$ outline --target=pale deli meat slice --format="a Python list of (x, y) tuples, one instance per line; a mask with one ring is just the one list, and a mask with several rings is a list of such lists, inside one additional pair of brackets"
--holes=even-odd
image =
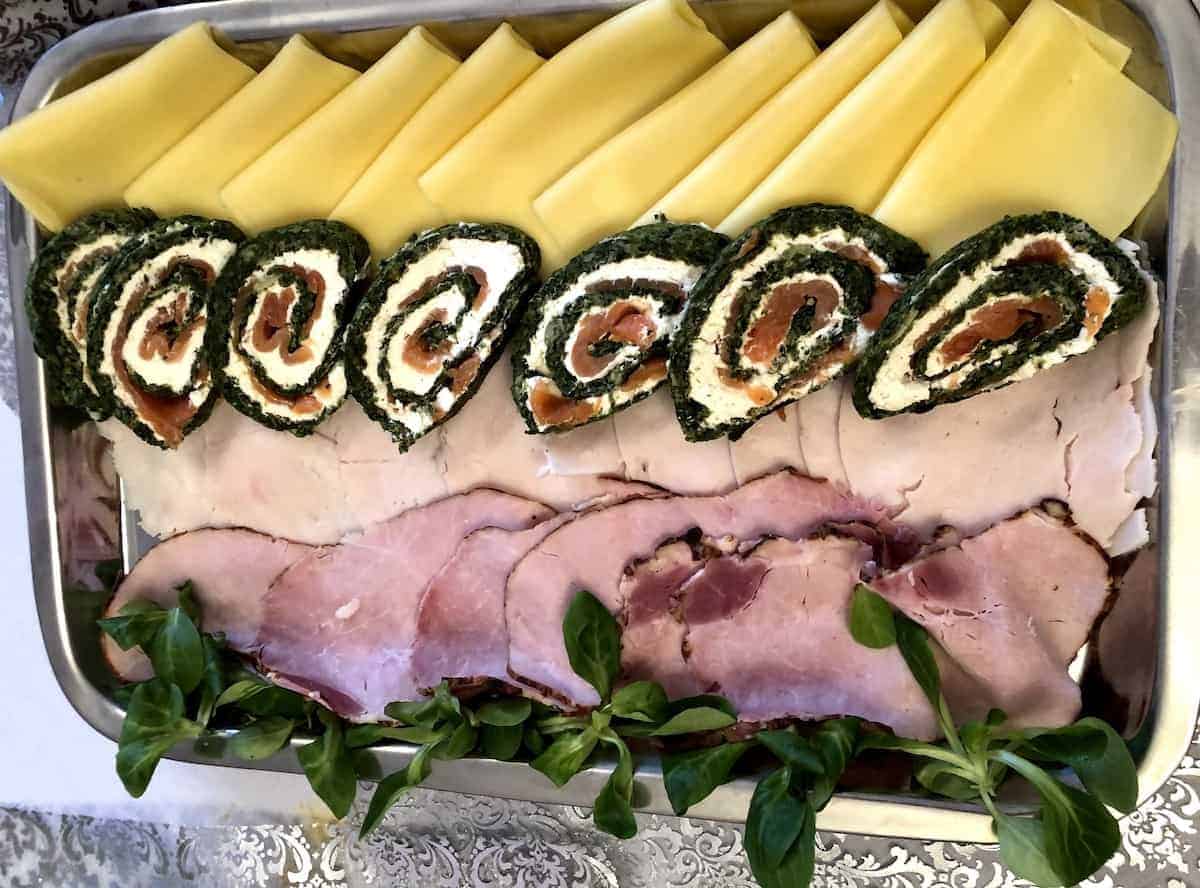
[(147, 207), (162, 216), (192, 213), (232, 220), (232, 215), (219, 198), (222, 187), (358, 76), (354, 69), (324, 57), (301, 34), (291, 38), (266, 67), (231, 98), (139, 176), (124, 192), (125, 203), (133, 207)]
[(335, 542), (354, 525), (346, 518), (338, 462), (333, 442), (320, 434), (300, 438), (265, 428), (235, 412), (227, 403), (220, 403), (211, 422), (204, 427), (204, 500), (213, 511), (209, 523), (219, 526), (242, 526), (301, 542), (319, 544)]
[(253, 233), (290, 222), (328, 217), (336, 205), (412, 115), (457, 68), (460, 62), (422, 27), (411, 29), (386, 55), (231, 180), (219, 195), (237, 223), (248, 232)]
[(1149, 372), (1147, 353), (1158, 316), (1153, 306), (1127, 328), (1103, 341), (1093, 351), (1024, 381), (922, 414), (903, 415), (875, 421), (860, 418), (845, 394), (840, 412), (838, 439), (848, 481), (853, 490), (902, 509), (896, 517), (925, 535), (947, 523), (964, 533), (978, 533), (1002, 518), (1050, 498), (1067, 502), (1077, 526), (1113, 552), (1138, 546), (1145, 539), (1118, 534), (1141, 500), (1154, 490), (1152, 451), (1156, 433), (1152, 415), (1140, 410), (1134, 396)]
[(409, 119), (333, 210), (331, 216), (354, 227), (368, 239), (377, 260), (392, 254), (413, 233), (454, 221), (426, 197), (417, 184), (419, 177), (543, 63), (541, 57), (505, 22), (492, 33)]
[(773, 415), (753, 425), (737, 440), (728, 442), (734, 474), (736, 484), (744, 484), (756, 478), (781, 469), (792, 468), (807, 474), (807, 465), (800, 445), (799, 402), (779, 408)]
[(123, 191), (135, 178), (255, 76), (253, 70), (223, 50), (209, 25), (200, 21), (176, 33), (117, 70), (57, 100), (0, 132), (0, 179), (44, 227), (54, 232), (91, 210), (122, 205)]
[(818, 53), (815, 44), (799, 19), (789, 10), (784, 13), (680, 91), (596, 149), (545, 190), (534, 202), (535, 213), (552, 233), (558, 251), (546, 257), (551, 267), (561, 266), (576, 253), (603, 237), (626, 228), (690, 171), (730, 133)]
[(880, 0), (848, 30), (780, 89), (637, 220), (644, 224), (661, 214), (674, 221), (703, 223), (715, 228), (885, 56), (895, 48), (913, 25), (890, 0)]
[(574, 446), (560, 441), (559, 464), (552, 463), (548, 450), (547, 436), (526, 435), (524, 423), (513, 404), (511, 392), (512, 378), (511, 362), (505, 354), (487, 375), (475, 395), (452, 420), (437, 430), (443, 443), (440, 453), (445, 465), (445, 481), (451, 493), (481, 487), (491, 487), (534, 498), (561, 511), (576, 508), (608, 493), (623, 482), (600, 476), (596, 471), (611, 466), (615, 475), (620, 475), (620, 460), (613, 435), (584, 438), (588, 446)]
[(556, 249), (553, 233), (539, 220), (532, 202), (550, 184), (584, 156), (684, 86), (727, 54), (724, 45), (712, 35), (684, 0), (646, 0), (591, 29), (534, 72), (419, 179), (420, 190), (450, 219), (510, 223), (532, 235), (544, 251)]
[(1041, 211), (1050, 207), (1083, 219), (1108, 238), (1119, 235), (1149, 201), (1162, 179), (1173, 150), (1178, 128), (1176, 117), (1135, 84), (1095, 48), (1080, 24), (1050, 0), (1034, 0), (997, 51), (928, 134), (874, 213), (936, 254), (1006, 214)]
[(704, 442), (690, 443), (685, 440), (675, 416), (674, 406), (669, 391), (663, 388), (641, 402), (598, 424), (611, 424), (615, 432), (617, 446), (628, 479), (659, 485), (675, 493), (686, 494), (717, 494), (727, 492), (736, 485), (730, 443), (725, 437)]
[[(990, 34), (981, 18), (971, 0), (941, 0), (937, 7), (815, 127), (785, 159), (720, 224), (718, 229), (733, 236), (780, 207), (813, 201), (843, 204), (868, 213), (877, 205), (920, 140), (985, 60)], [(896, 230), (909, 234), (902, 226)]]

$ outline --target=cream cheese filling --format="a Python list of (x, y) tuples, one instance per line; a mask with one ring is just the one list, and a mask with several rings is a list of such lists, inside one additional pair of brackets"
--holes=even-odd
[[(902, 341), (888, 353), (880, 367), (870, 391), (870, 400), (881, 410), (899, 412), (940, 392), (957, 389), (963, 383), (975, 365), (975, 361), (936, 380), (920, 379), (911, 373), (911, 362), (919, 342), (928, 334), (934, 331), (945, 317), (963, 306), (977, 289), (999, 273), (1034, 242), (1053, 240), (1066, 254), (1068, 266), (1087, 281), (1089, 286), (1102, 288), (1110, 295), (1110, 301), (1100, 320), (1101, 327), (1123, 294), (1102, 261), (1074, 249), (1063, 232), (1039, 232), (1013, 239), (995, 256), (986, 258), (960, 277), (935, 307), (917, 320)], [(1039, 371), (1063, 362), (1092, 348), (1096, 337), (1082, 325), (1079, 332), (1051, 352), (1032, 356), (1006, 378), (1005, 382), (1027, 379)], [(989, 353), (989, 359), (1012, 353), (1018, 346), (1013, 343), (1003, 343)], [(948, 266), (938, 274), (950, 274), (954, 266)]]
[[(103, 333), (103, 355), (100, 371), (112, 380), (115, 395), (121, 403), (136, 414), (137, 402), (117, 378), (113, 361), (114, 344), (130, 301), (134, 294), (144, 289), (150, 290), (163, 279), (173, 264), (182, 260), (194, 260), (206, 263), (218, 275), (238, 247), (233, 241), (217, 238), (193, 238), (167, 248), (155, 256), (125, 282), (117, 299), (117, 304)], [(194, 389), (191, 396), (193, 403), (202, 403), (211, 389), (211, 382)], [(167, 228), (166, 233), (177, 230), (178, 225)]]
[[(561, 294), (545, 304), (531, 340), (526, 364), (531, 371), (543, 375), (549, 375), (547, 334), (551, 322), (588, 294), (588, 287), (623, 279), (666, 282), (678, 285), (685, 295), (689, 295), (705, 269), (682, 261), (647, 255), (605, 264), (580, 276)], [(573, 331), (568, 347), (572, 344), (577, 331)]]
[[(303, 385), (326, 358), (338, 332), (337, 309), (348, 293), (349, 285), (341, 274), (338, 255), (335, 251), (319, 248), (308, 248), (282, 253), (263, 263), (249, 275), (245, 285), (254, 289), (255, 297), (240, 340), (240, 348), (260, 363), (268, 377), (280, 387), (291, 388)], [(319, 273), (324, 281), (324, 294), (320, 311), (313, 319), (309, 334), (300, 344), (311, 351), (305, 360), (288, 362), (283, 359), (278, 349), (260, 350), (254, 345), (254, 332), (261, 319), (267, 293), (287, 289), (269, 269), (294, 266)], [(289, 327), (299, 302), (298, 293), (286, 310)]]
[[(709, 422), (718, 425), (746, 418), (746, 393), (742, 387), (729, 385), (721, 379), (721, 371), (728, 368), (720, 352), (727, 322), (737, 297), (757, 274), (790, 251), (804, 246), (835, 253), (834, 247), (851, 246), (862, 250), (879, 269), (886, 273), (887, 264), (869, 249), (861, 237), (847, 237), (844, 229), (839, 226), (813, 233), (795, 236), (782, 232), (774, 234), (752, 260), (737, 268), (715, 299), (691, 348), (689, 364), (691, 386), (689, 396), (709, 411)], [(762, 386), (790, 397), (798, 397), (822, 386), (844, 369), (846, 361), (831, 364), (797, 387), (780, 387), (784, 379), (817, 350), (823, 350), (849, 317), (839, 303), (822, 328), (797, 343), (795, 357), (773, 372), (767, 364), (754, 365), (743, 362), (742, 367), (752, 367), (758, 371), (743, 383), (747, 386)], [(842, 295), (841, 285), (830, 275), (799, 275), (772, 283), (772, 288), (792, 282), (821, 280), (830, 283)], [(867, 333), (860, 325), (852, 342), (852, 356), (856, 356), (865, 345)], [(754, 310), (751, 323), (762, 315), (767, 306), (764, 299)]]
[[(472, 350), (485, 362), (498, 340), (499, 329), (481, 337), (481, 329), (515, 279), (524, 271), (525, 261), (520, 249), (510, 242), (465, 238), (448, 238), (408, 267), (397, 281), (388, 287), (383, 303), (365, 334), (364, 373), (370, 384), (376, 406), (394, 421), (401, 423), (414, 435), (422, 434), (436, 421), (431, 410), (393, 402), (388, 396), (389, 387), (427, 396), (446, 367)], [(482, 305), (467, 305), (467, 295), (458, 287), (448, 288), (417, 311), (411, 312), (385, 347), (388, 325), (424, 283), (451, 268), (479, 267), (487, 275), (487, 289)], [(446, 308), (448, 320), (460, 320), (450, 339), (451, 348), (431, 371), (423, 371), (403, 361), (403, 345), (438, 307)], [(433, 395), (434, 403), (443, 410), (449, 410), (457, 398), (447, 386)], [(387, 382), (380, 375), (381, 357), (389, 375)]]

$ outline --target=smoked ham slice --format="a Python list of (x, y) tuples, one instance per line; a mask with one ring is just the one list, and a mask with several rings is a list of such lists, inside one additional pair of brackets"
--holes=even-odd
[[(849, 633), (849, 608), (854, 586), (889, 558), (889, 545), (848, 524), (804, 540), (769, 539), (742, 555), (745, 541), (690, 538), (668, 542), (647, 559), (627, 568), (620, 584), (623, 607), (622, 663), (625, 679), (658, 679), (672, 697), (711, 692), (728, 696), (746, 723), (852, 715), (890, 727), (899, 734), (929, 741), (939, 734), (934, 714), (896, 649), (872, 650), (856, 643)], [(928, 628), (935, 641), (944, 690), (957, 723), (983, 718), (991, 707), (1003, 709), (1014, 726), (1056, 726), (1068, 723), (1080, 712), (1080, 692), (1066, 670), (1109, 600), (1108, 563), (1092, 541), (1042, 510), (1031, 510), (964, 541), (948, 533), (927, 553), (871, 584), (899, 610)]]
[[(120, 585), (104, 616), (115, 617), (128, 602), (139, 599), (152, 601), (166, 608), (177, 604), (177, 587), (191, 579), (202, 612), (204, 632), (222, 632), (234, 650), (251, 652), (263, 621), (263, 602), (270, 585), (285, 569), (315, 551), (311, 547), (240, 529), (204, 529), (183, 534), (155, 546), (137, 564), (134, 570)], [(138, 647), (123, 651), (105, 634), (100, 641), (106, 658), (116, 674), (125, 681), (143, 681), (153, 677), (152, 666)]]
[(510, 670), (518, 679), (544, 689), (548, 697), (586, 706), (599, 702), (593, 688), (572, 672), (562, 638), (562, 620), (571, 597), (581, 588), (591, 592), (616, 613), (621, 607), (620, 582), (627, 564), (652, 555), (661, 543), (697, 528), (705, 537), (755, 540), (768, 534), (800, 539), (825, 523), (849, 521), (885, 522), (887, 511), (872, 502), (843, 493), (835, 487), (789, 472), (781, 472), (750, 483), (723, 497), (672, 497), (634, 500), (588, 514), (552, 533), (520, 562), (508, 580), (506, 615), (510, 637)]
[(527, 529), (514, 531), (498, 527), (487, 527), (475, 531), (465, 538), (450, 559), (432, 579), (421, 602), (412, 657), (413, 680), (420, 690), (433, 688), (443, 679), (493, 679), (508, 681), (508, 638), (504, 617), (504, 588), (511, 570), (526, 553), (570, 518), (570, 514), (560, 514)]
[(895, 647), (877, 651), (858, 644), (849, 633), (849, 608), (853, 590), (873, 554), (870, 547), (854, 539), (830, 536), (796, 542), (777, 538), (764, 542), (745, 557), (729, 556), (712, 561), (688, 583), (684, 613), (687, 626), (688, 666), (699, 690), (716, 690), (731, 699), (742, 721), (761, 722), (784, 718), (815, 720), (842, 715), (853, 715), (891, 727), (898, 735), (931, 740), (937, 733), (932, 710)]
[(1062, 725), (1077, 717), (1081, 693), (1066, 671), (1105, 607), (1110, 593), (1108, 563), (1096, 545), (1063, 521), (1035, 508), (1002, 523), (977, 536), (917, 560), (871, 584), (890, 603), (926, 628), (946, 656), (963, 675), (946, 674), (943, 689), (958, 721), (982, 718), (991, 707), (1005, 710), (1013, 727)]
[(524, 530), (554, 515), (551, 510), (530, 500), (483, 488), (404, 513), (334, 547), (317, 550), (289, 567), (271, 586), (264, 599), (262, 626), (255, 644), (262, 667), (322, 696), (342, 715), (355, 720), (381, 719), (386, 703), (420, 697), (412, 671), (412, 651), (417, 632), (419, 602), (428, 584), (469, 534), (485, 526)]
[[(563, 512), (526, 529), (484, 527), (469, 534), (428, 585), (420, 602), (412, 662), (414, 681), (419, 690), (433, 688), (443, 679), (479, 680), (488, 678), (513, 683), (508, 671), (508, 636), (505, 618), (505, 586), (514, 567), (536, 545), (577, 515)], [(598, 509), (631, 497), (652, 495), (657, 491), (645, 485), (612, 482), (612, 489), (588, 506)]]

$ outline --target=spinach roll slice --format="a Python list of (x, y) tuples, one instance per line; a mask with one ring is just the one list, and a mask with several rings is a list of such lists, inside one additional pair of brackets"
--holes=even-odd
[(724, 251), (696, 286), (671, 347), (670, 380), (678, 420), (688, 441), (702, 441), (728, 435), (735, 440), (761, 417), (828, 384), (856, 362), (877, 327), (910, 278), (924, 267), (927, 257), (917, 244), (869, 217), (846, 207), (812, 204), (783, 209), (750, 227)]
[(148, 443), (167, 449), (173, 448), (207, 419), (218, 392), (204, 346), (212, 287), (244, 236), (233, 224), (191, 215), (161, 220), (128, 241), (110, 261), (94, 290), (88, 325), (88, 368), (99, 395), (109, 404), (112, 413)]
[(89, 313), (95, 287), (111, 260), (128, 241), (156, 220), (155, 214), (147, 210), (114, 209), (94, 212), (74, 222), (48, 240), (39, 253), (30, 274), (26, 290), (26, 307), (36, 353), (43, 359), (47, 373), (47, 385), (52, 399), (88, 411), (96, 420), (108, 416), (107, 402), (100, 397), (88, 369), (87, 350)]
[(490, 367), (500, 356), (529, 293), (536, 285), (541, 259), (537, 243), (515, 227), (498, 224), (455, 223), (422, 232), (384, 262), (353, 317), (347, 336), (346, 360), (350, 389), (369, 417), (390, 433), (401, 451), (454, 415), (474, 394)]
[(514, 399), (530, 433), (560, 432), (606, 417), (650, 395), (666, 381), (668, 346), (692, 291), (704, 271), (728, 242), (728, 238), (701, 225), (655, 222), (601, 240), (554, 273), (530, 302), (512, 351)]
[(855, 409), (866, 418), (881, 418), (904, 412), (925, 412), (942, 403), (956, 401), (1024, 379), (1092, 349), (1099, 341), (1131, 320), (1144, 308), (1148, 296), (1144, 279), (1132, 258), (1081, 220), (1056, 212), (1009, 217), (955, 246), (918, 278), (893, 308), (860, 364), (854, 390)]
[(343, 222), (314, 220), (277, 227), (245, 241), (227, 267), (215, 287), (208, 348), (226, 400), (239, 411), (268, 427), (302, 437), (309, 434), (344, 402), (348, 388), (342, 359), (345, 332), (352, 310), (357, 285), (364, 279), (370, 252), (366, 239)]

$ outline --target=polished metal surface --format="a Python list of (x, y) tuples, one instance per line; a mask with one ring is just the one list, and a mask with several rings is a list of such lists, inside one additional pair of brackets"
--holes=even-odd
[[(1150, 243), (1154, 269), (1165, 277), (1158, 375), (1160, 495), (1154, 509), (1160, 584), (1151, 613), (1157, 613), (1156, 643), (1136, 652), (1154, 679), (1145, 720), (1131, 728), (1143, 799), (1159, 789), (1187, 750), (1200, 701), (1200, 654), (1192, 628), (1200, 624), (1200, 596), (1191, 588), (1198, 573), (1189, 556), (1200, 549), (1200, 522), (1192, 515), (1200, 488), (1200, 314), (1195, 305), (1200, 278), (1197, 254), (1200, 209), (1188, 196), (1200, 192), (1200, 22), (1194, 7), (1176, 0), (1136, 0), (1130, 5), (1153, 30), (1153, 40), (1132, 15), (1118, 33), (1142, 53), (1131, 73), (1172, 104), (1181, 116), (1181, 136), (1165, 193), (1165, 213), (1148, 212), (1138, 233)], [(14, 307), (32, 567), (40, 620), (49, 656), (65, 693), (82, 718), (111, 739), (118, 735), (123, 711), (105, 693), (113, 682), (99, 656), (94, 620), (100, 601), (88, 588), (94, 562), (115, 556), (133, 562), (145, 545), (113, 479), (106, 477), (94, 455), (102, 445), (90, 424), (70, 430), (46, 403), (43, 372), (35, 355), (20, 301)], [(473, 20), (621, 8), (625, 1), (567, 2), (560, 0), (412, 0), (404, 5), (360, 0), (335, 5), (309, 0), (279, 4), (264, 0), (159, 9), (93, 25), (53, 47), (33, 69), (13, 109), (14, 120), (29, 113), (66, 88), (79, 85), (122, 58), (197, 19), (209, 20), (237, 42), (269, 40), (301, 31), (364, 31), (427, 21), (460, 22), (466, 34)], [(975, 807), (888, 795), (842, 794), (820, 817), (821, 830), (938, 840), (989, 841), (990, 820)], [(560, 791), (525, 765), (470, 759), (435, 765), (428, 787), (534, 801), (589, 805), (608, 774), (608, 765), (592, 767)], [(7, 208), (10, 292), (22, 293), (38, 238), (33, 219), (10, 197)], [(697, 818), (742, 821), (754, 784), (742, 779), (722, 788), (689, 813)], [(656, 764), (639, 767), (635, 802), (643, 811), (670, 812)], [(298, 772), (294, 756), (288, 751), (252, 765), (230, 758), (212, 759), (183, 746), (172, 753), (177, 759)], [(399, 746), (377, 752), (384, 773), (401, 767), (411, 751)], [(1088, 696), (1093, 711), (1109, 711), (1101, 682), (1100, 697)], [(1151, 58), (1156, 40), (1161, 59)]]

